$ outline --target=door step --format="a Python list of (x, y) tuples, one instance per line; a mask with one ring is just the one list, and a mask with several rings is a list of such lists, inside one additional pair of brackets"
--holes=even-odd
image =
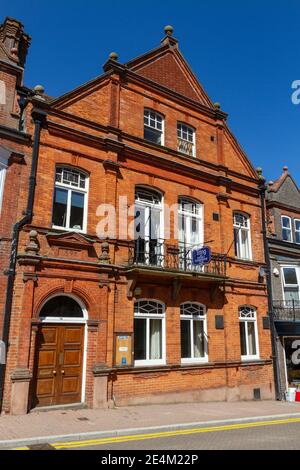
[(65, 410), (63, 409), (69, 410), (86, 409), (88, 404), (84, 403), (75, 403), (73, 404), (51, 405), (47, 406), (36, 407), (30, 410), (29, 413), (44, 412), (48, 411), (61, 410)]

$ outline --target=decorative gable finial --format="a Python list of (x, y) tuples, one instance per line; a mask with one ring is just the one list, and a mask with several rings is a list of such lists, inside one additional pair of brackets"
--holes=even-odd
[(173, 28), (171, 25), (168, 25), (164, 27), (165, 34), (168, 36), (172, 36), (173, 34), (174, 29)]
[(178, 43), (177, 39), (174, 38), (173, 35), (174, 28), (170, 25), (168, 25), (164, 27), (165, 36), (160, 43), (175, 47), (177, 47)]
[(288, 172), (288, 167), (286, 166), (283, 167), (283, 172), (286, 173)]
[(111, 52), (109, 55), (109, 59), (112, 60), (113, 60), (117, 61), (118, 59), (118, 54), (115, 52)]

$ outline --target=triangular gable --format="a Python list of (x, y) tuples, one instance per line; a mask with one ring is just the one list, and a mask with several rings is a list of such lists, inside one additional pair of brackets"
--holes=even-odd
[(128, 69), (173, 91), (202, 104), (209, 107), (214, 107), (208, 96), (199, 82), (181, 53), (176, 46), (170, 46), (168, 43), (163, 45), (125, 64)]
[(278, 192), (285, 187), (289, 186), (290, 187), (288, 188), (297, 193), (299, 193), (299, 189), (294, 179), (291, 174), (289, 174), (287, 169), (285, 170), (284, 168), (284, 171), (282, 175), (275, 182), (275, 183), (269, 185), (269, 191), (272, 192)]
[(90, 249), (93, 245), (93, 241), (85, 236), (81, 234), (76, 232), (72, 232), (60, 233), (60, 234), (49, 232), (46, 237), (50, 246), (55, 245), (73, 248)]
[[(226, 123), (224, 125), (224, 140), (223, 144), (225, 157), (225, 165), (239, 173), (248, 176), (252, 178), (258, 178), (258, 175), (256, 171), (248, 157), (231, 131)], [(232, 161), (234, 163), (232, 166)]]

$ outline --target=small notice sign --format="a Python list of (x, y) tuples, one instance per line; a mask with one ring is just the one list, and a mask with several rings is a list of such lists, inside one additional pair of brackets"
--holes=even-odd
[(193, 250), (192, 253), (192, 261), (193, 265), (203, 265), (208, 264), (211, 260), (211, 249), (208, 247), (204, 246), (204, 247), (197, 249)]
[(125, 333), (120, 334), (116, 333), (115, 336), (115, 365), (118, 367), (131, 366), (132, 364), (132, 334), (123, 334)]

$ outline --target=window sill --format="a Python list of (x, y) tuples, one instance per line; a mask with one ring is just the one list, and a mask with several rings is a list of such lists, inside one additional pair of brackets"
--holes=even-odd
[(204, 357), (206, 358), (194, 359), (181, 359), (181, 364), (196, 364), (194, 365), (200, 364), (204, 364), (209, 362), (208, 357)]
[(241, 356), (241, 361), (246, 363), (246, 362), (259, 361), (260, 359), (260, 357), (258, 356)]
[(77, 229), (73, 228), (60, 227), (60, 226), (53, 225), (50, 227), (56, 230), (59, 230), (67, 232), (74, 232), (79, 233), (86, 234), (86, 230)]
[(166, 361), (164, 360), (143, 360), (139, 361), (134, 361), (134, 367), (138, 368), (139, 367), (156, 366), (162, 365), (166, 365)]

